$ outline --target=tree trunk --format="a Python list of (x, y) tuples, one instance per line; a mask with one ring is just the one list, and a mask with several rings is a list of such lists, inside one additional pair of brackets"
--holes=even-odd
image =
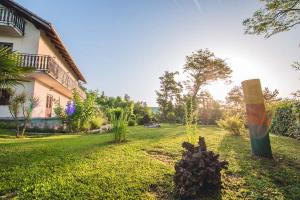
[(272, 154), (270, 141), (268, 131), (268, 121), (264, 101), (263, 95), (261, 87), (260, 80), (258, 79), (251, 80), (247, 80), (242, 83), (244, 95), (244, 98), (246, 105), (247, 118), (250, 135), (251, 144), (253, 155), (260, 156), (268, 158), (272, 158)]

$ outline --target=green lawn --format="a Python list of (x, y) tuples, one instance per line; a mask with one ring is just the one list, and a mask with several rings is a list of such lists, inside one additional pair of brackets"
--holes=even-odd
[[(134, 127), (129, 129), (128, 137), (129, 141), (124, 144), (111, 144), (112, 134), (96, 135), (61, 135), (33, 137), (22, 139), (16, 139), (7, 131), (2, 130), (0, 136), (0, 198), (42, 199), (172, 199), (172, 176), (174, 172), (174, 162), (180, 158), (182, 149), (181, 144), (185, 139), (183, 126), (170, 126), (166, 125), (159, 129), (147, 129), (143, 127)], [(221, 191), (204, 195), (204, 199), (300, 199), (300, 150), (299, 141), (284, 137), (272, 136), (271, 140), (275, 161), (255, 158), (251, 156), (249, 140), (246, 136), (229, 136), (223, 131), (215, 127), (200, 128), (199, 133), (206, 138), (208, 148), (221, 154), (221, 158), (229, 160), (229, 169), (223, 172), (222, 176), (223, 182), (223, 187)]]

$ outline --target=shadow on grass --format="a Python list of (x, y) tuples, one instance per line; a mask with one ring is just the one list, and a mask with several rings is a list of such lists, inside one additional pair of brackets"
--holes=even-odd
[(96, 149), (115, 145), (110, 142), (110, 138), (102, 137), (105, 135), (94, 135), (89, 137), (83, 136), (74, 137), (66, 138), (61, 138), (41, 140), (37, 139), (37, 140), (24, 139), (24, 142), (4, 143), (0, 143), (0, 154), (3, 154), (0, 165), (2, 168), (7, 167), (12, 167), (21, 165), (24, 166), (28, 166), (34, 164), (34, 163), (47, 162), (49, 158), (58, 157), (61, 162), (68, 162), (68, 156), (75, 157), (79, 157), (87, 155), (94, 152)]
[[(255, 198), (271, 199), (281, 194), (285, 199), (298, 199), (300, 195), (300, 183), (299, 176), (300, 178), (299, 160), (297, 161), (290, 155), (279, 153), (277, 150), (277, 145), (272, 144), (272, 147), (274, 159), (269, 159), (258, 157), (251, 155), (250, 143), (249, 139), (244, 136), (232, 136), (226, 135), (223, 139), (220, 144), (218, 151), (222, 152), (222, 156), (229, 158), (229, 167), (231, 162), (235, 162), (240, 168), (239, 170), (230, 175), (242, 177), (245, 181), (245, 187), (255, 194)], [(234, 156), (230, 155), (230, 151), (234, 153)], [(247, 194), (245, 194), (244, 198), (248, 198)], [(286, 143), (281, 145), (288, 145)], [(291, 148), (297, 148), (297, 146)]]

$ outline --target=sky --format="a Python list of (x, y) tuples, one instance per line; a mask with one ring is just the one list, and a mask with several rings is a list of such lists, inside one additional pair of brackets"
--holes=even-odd
[(159, 89), (159, 77), (167, 70), (180, 72), (179, 81), (184, 81), (186, 76), (181, 72), (187, 56), (200, 49), (208, 49), (214, 52), (216, 56), (224, 59), (233, 70), (231, 86), (221, 81), (215, 82), (203, 88), (209, 90), (216, 99), (224, 100), (227, 92), (235, 85), (239, 85), (244, 79), (261, 78), (262, 86), (279, 90), (281, 96), (286, 97), (292, 92), (300, 89), (300, 72), (296, 72), (291, 66), (293, 62), (300, 59), (300, 49), (299, 44), (300, 26), (288, 32), (280, 33), (266, 40), (263, 36), (245, 35), (242, 21), (246, 18), (252, 16), (253, 12), (263, 6), (258, 0), (75, 0), (15, 0), (19, 3), (53, 24), (65, 45), (87, 80), (87, 88), (95, 90), (104, 91), (107, 96), (123, 96), (128, 93), (134, 100), (146, 101), (151, 106), (156, 106), (155, 90)]

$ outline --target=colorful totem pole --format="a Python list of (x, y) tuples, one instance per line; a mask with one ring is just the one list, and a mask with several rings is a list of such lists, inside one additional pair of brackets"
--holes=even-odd
[(247, 80), (242, 82), (243, 91), (244, 95), (244, 99), (246, 106), (247, 118), (252, 150), (252, 153), (257, 156), (260, 156), (268, 158), (272, 158), (272, 154), (269, 136), (268, 131), (267, 133), (268, 127), (268, 121), (264, 101), (261, 85), (259, 79), (253, 79), (251, 80)]

